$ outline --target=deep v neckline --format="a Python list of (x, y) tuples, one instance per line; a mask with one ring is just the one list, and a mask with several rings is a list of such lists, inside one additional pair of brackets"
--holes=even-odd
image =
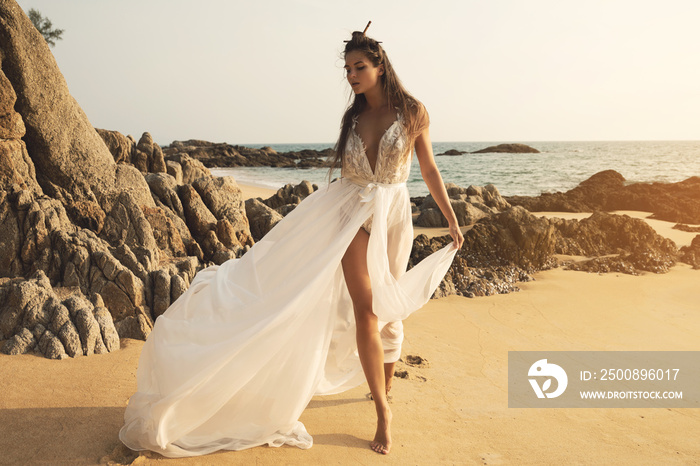
[(378, 142), (377, 149), (377, 154), (374, 169), (373, 169), (368, 157), (367, 153), (366, 146), (362, 138), (359, 134), (356, 129), (357, 120), (359, 116), (355, 116), (353, 119), (353, 123), (352, 130), (355, 135), (360, 143), (364, 161), (366, 162), (369, 169), (373, 176), (376, 174), (376, 169), (380, 159), (380, 154), (384, 138), (395, 125), (399, 122), (400, 118), (400, 114), (397, 113), (396, 118), (392, 124), (386, 129), (384, 131)]

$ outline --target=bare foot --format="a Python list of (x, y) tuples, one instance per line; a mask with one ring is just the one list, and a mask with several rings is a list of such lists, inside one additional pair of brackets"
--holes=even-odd
[(385, 455), (389, 453), (391, 446), (390, 424), (393, 415), (388, 407), (383, 416), (378, 419), (377, 426), (377, 430), (374, 439), (370, 444), (371, 449), (377, 452)]

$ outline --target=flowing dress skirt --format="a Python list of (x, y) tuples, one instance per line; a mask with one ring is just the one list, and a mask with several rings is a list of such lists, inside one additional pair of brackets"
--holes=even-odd
[(379, 184), (343, 178), (311, 194), (242, 257), (199, 271), (188, 290), (159, 317), (141, 352), (137, 373), (138, 391), (130, 398), (119, 438), (132, 450), (152, 450), (168, 457), (196, 456), (219, 450), (238, 450), (265, 444), (276, 446), (287, 444), (309, 449), (313, 441), (298, 418), (314, 395), (340, 393), (365, 381), (356, 348), (354, 314), (340, 262), (350, 243), (366, 220), (371, 218), (371, 233), (368, 245), (368, 268), (373, 292), (373, 309), (381, 323), (400, 321), (427, 302), (448, 269), (456, 251), (450, 243), (405, 273), (412, 245), (411, 209), (406, 184)]

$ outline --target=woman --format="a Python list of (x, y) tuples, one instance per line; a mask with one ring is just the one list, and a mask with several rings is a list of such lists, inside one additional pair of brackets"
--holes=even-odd
[[(129, 401), (119, 439), (134, 450), (152, 450), (169, 457), (202, 455), (221, 449), (238, 450), (259, 445), (311, 447), (312, 439), (298, 419), (313, 395), (340, 393), (367, 380), (378, 414), (377, 433), (370, 445), (373, 450), (387, 455), (391, 446), (390, 429), (391, 415), (386, 398), (403, 336), (401, 320), (426, 303), (442, 279), (463, 239), (432, 155), (426, 111), (403, 88), (379, 43), (356, 31), (345, 47), (347, 77), (356, 97), (344, 116), (334, 164), (342, 163), (342, 178), (306, 198), (242, 257), (199, 271), (189, 288), (157, 321), (143, 348), (137, 372), (138, 390)], [(406, 273), (412, 242), (411, 210), (406, 185), (414, 143), (423, 176), (440, 209), (447, 218), (454, 243), (434, 253)]]

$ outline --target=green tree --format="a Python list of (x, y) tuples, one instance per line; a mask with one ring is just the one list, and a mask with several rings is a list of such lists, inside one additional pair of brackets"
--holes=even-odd
[(44, 18), (39, 11), (32, 8), (28, 13), (28, 17), (50, 46), (55, 46), (55, 40), (62, 40), (61, 34), (65, 31), (62, 29), (52, 29), (52, 22), (48, 18)]

